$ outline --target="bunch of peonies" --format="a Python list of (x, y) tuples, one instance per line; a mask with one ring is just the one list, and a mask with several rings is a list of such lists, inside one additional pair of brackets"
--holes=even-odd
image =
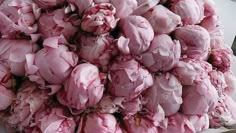
[(236, 88), (236, 78), (232, 70), (233, 52), (224, 42), (222, 27), (217, 14), (213, 0), (4, 0), (0, 0), (0, 108), (1, 120), (8, 132), (43, 133), (169, 133), (195, 133), (210, 128), (214, 128), (236, 124), (236, 102), (231, 98)]

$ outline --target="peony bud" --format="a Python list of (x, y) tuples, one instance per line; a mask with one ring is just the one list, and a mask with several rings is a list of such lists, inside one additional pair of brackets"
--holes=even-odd
[(83, 63), (74, 68), (69, 78), (65, 83), (64, 88), (65, 86), (64, 90), (59, 93), (58, 93), (57, 97), (60, 103), (69, 107), (77, 110), (86, 109), (86, 107), (92, 106), (98, 103), (102, 97), (104, 89), (104, 85), (102, 82), (105, 78), (105, 76), (100, 73), (97, 67), (91, 64), (87, 63)]
[(176, 39), (180, 41), (181, 46), (183, 55), (187, 55), (188, 57), (200, 60), (206, 60), (208, 57), (208, 55), (210, 47), (210, 38), (209, 34), (206, 29), (203, 28), (197, 25), (189, 25), (182, 27), (175, 30), (174, 35)]
[(100, 3), (102, 4), (97, 4), (93, 5), (87, 9), (84, 13), (83, 17), (82, 18), (81, 25), (81, 29), (87, 32), (89, 32), (95, 35), (99, 35), (110, 32), (111, 30), (115, 28), (118, 20), (114, 16), (116, 12), (116, 11), (115, 7), (111, 4), (107, 3)]
[(33, 119), (34, 114), (40, 109), (43, 108), (48, 100), (47, 92), (43, 90), (39, 89), (37, 84), (27, 81), (26, 81), (22, 83), (22, 85), (18, 91), (16, 96), (16, 100), (13, 103), (11, 107), (11, 114), (8, 119), (8, 121), (7, 121), (10, 126), (16, 128), (17, 126), (19, 130), (23, 129), (21, 128), (30, 126)]
[(79, 20), (77, 15), (73, 14), (71, 15), (65, 14), (65, 13), (64, 9), (58, 9), (51, 12), (42, 14), (39, 19), (38, 23), (39, 27), (39, 32), (42, 34), (43, 38), (47, 38), (57, 36), (63, 35), (69, 41), (71, 41), (71, 37), (72, 39), (73, 37), (78, 30), (78, 27), (80, 23), (80, 20)]
[(113, 42), (114, 39), (110, 36), (106, 35), (96, 36), (88, 36), (82, 35), (80, 38), (80, 49), (79, 56), (84, 59), (92, 63), (102, 67), (105, 70), (107, 70), (107, 65), (108, 65), (110, 60), (113, 56), (117, 54), (117, 51)]
[(94, 133), (94, 131), (101, 133), (122, 133), (122, 132), (117, 121), (116, 122), (116, 118), (111, 114), (93, 113), (92, 113), (80, 118), (82, 119), (80, 123), (79, 122), (79, 127), (77, 131), (77, 133), (82, 133), (80, 132), (87, 133)]
[(173, 41), (168, 35), (163, 34), (155, 36), (148, 51), (144, 53), (137, 57), (137, 61), (138, 60), (151, 71), (153, 72), (164, 71), (168, 71), (175, 67), (177, 63), (178, 63), (180, 58), (181, 50), (179, 42), (175, 40)]
[(47, 108), (38, 112), (35, 114), (35, 118), (36, 126), (44, 133), (54, 133), (58, 132), (67, 133), (74, 133), (76, 125), (74, 119), (73, 121), (73, 117), (68, 115), (65, 109), (59, 107), (56, 107), (52, 108)]
[(193, 59), (184, 59), (180, 61), (173, 70), (172, 73), (178, 78), (182, 85), (192, 85), (199, 81), (200, 81), (205, 78), (208, 77), (208, 74), (211, 70), (212, 72), (212, 66), (208, 62), (195, 60)]
[(132, 13), (135, 15), (142, 15), (155, 6), (161, 1), (159, 0), (137, 0), (138, 4), (138, 6), (134, 12)]
[(234, 94), (236, 87), (236, 78), (233, 72), (231, 71), (233, 70), (229, 70), (225, 72), (224, 71), (224, 75), (225, 81), (227, 85), (227, 87), (226, 87), (224, 92), (228, 95), (231, 96)]
[(45, 8), (50, 8), (61, 5), (65, 4), (65, 0), (32, 0), (40, 6), (38, 7)]
[(145, 106), (151, 111), (153, 111), (157, 106), (159, 104), (161, 105), (164, 111), (166, 116), (167, 116), (177, 113), (183, 101), (182, 100), (182, 86), (181, 84), (175, 76), (169, 73), (165, 73), (165, 74), (155, 76), (154, 85), (149, 89), (147, 91), (144, 96), (147, 101), (147, 103)]
[(213, 49), (211, 52), (211, 54), (209, 60), (211, 62), (212, 66), (216, 67), (219, 70), (223, 72), (224, 72), (230, 69), (232, 60), (233, 53), (231, 49), (229, 48), (221, 48), (217, 49)]
[(202, 0), (172, 0), (173, 2), (170, 9), (175, 13), (181, 17), (182, 21), (185, 25), (193, 25), (199, 23), (202, 19), (204, 15), (204, 4)]
[(181, 20), (180, 16), (177, 15), (172, 12), (167, 8), (162, 5), (157, 5), (151, 9), (143, 15), (150, 23), (152, 26), (155, 33), (162, 34), (168, 34), (175, 30), (176, 27), (181, 24)]
[(140, 16), (129, 16), (120, 20), (120, 26), (122, 31), (120, 32), (125, 36), (123, 37), (121, 36), (118, 40), (118, 44), (117, 44), (119, 49), (123, 54), (127, 54), (132, 53), (130, 54), (138, 55), (144, 52), (149, 48), (150, 44), (154, 37), (154, 32), (149, 22), (144, 18)]
[(28, 40), (16, 40), (0, 39), (0, 50), (1, 48), (0, 56), (0, 60), (1, 60), (7, 63), (7, 64), (10, 68), (11, 73), (18, 76), (24, 76), (25, 74), (25, 70), (24, 66), (25, 66), (26, 59), (25, 55), (27, 54), (34, 53), (38, 48), (38, 46), (34, 43)]
[(124, 124), (125, 128), (128, 133), (158, 133), (157, 127), (147, 118), (140, 116), (137, 113), (137, 115), (129, 117), (130, 118), (124, 119)]
[(194, 127), (193, 125), (184, 114), (178, 113), (175, 114), (167, 117), (168, 121), (168, 124), (166, 129), (163, 129), (159, 128), (159, 132), (157, 133), (178, 133), (176, 132), (181, 133), (194, 133), (196, 132)]
[(213, 110), (217, 104), (218, 102), (218, 95), (216, 90), (214, 86), (213, 86), (208, 78), (206, 78), (201, 81), (200, 81), (193, 86), (185, 86), (183, 89), (183, 93), (182, 97), (183, 99), (183, 103), (181, 106), (181, 111), (185, 114), (190, 114), (197, 115), (201, 114), (206, 113)]
[(148, 88), (152, 86), (153, 85), (153, 81), (152, 76), (149, 72), (140, 66), (138, 62), (133, 59), (129, 57), (123, 56), (125, 57), (120, 57), (116, 59), (112, 65), (111, 65), (109, 73), (109, 86), (108, 90), (113, 96), (124, 97), (125, 97), (125, 99), (129, 101), (129, 100), (133, 99), (139, 95)]
[(200, 132), (209, 128), (209, 119), (208, 114), (205, 114), (201, 115), (187, 115), (188, 120), (192, 123), (194, 127), (196, 132)]
[(44, 43), (43, 43), (45, 47), (36, 53), (34, 54), (30, 54), (26, 55), (26, 61), (27, 59), (26, 68), (27, 74), (28, 74), (31, 81), (34, 81), (40, 84), (44, 85), (43, 79), (44, 79), (51, 84), (59, 85), (63, 83), (69, 76), (73, 68), (77, 64), (78, 60), (78, 56), (74, 53), (70, 51), (69, 51), (68, 47), (64, 45), (65, 43), (66, 42), (59, 37), (52, 37), (44, 40)]
[(4, 86), (0, 84), (0, 102), (1, 100), (0, 106), (0, 110), (4, 110), (5, 109), (11, 105), (13, 101), (13, 99), (15, 96), (14, 92), (12, 90), (8, 89)]

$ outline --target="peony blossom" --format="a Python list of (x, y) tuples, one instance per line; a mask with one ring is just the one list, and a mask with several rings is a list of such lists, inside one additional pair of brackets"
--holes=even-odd
[(50, 8), (61, 5), (65, 4), (65, 0), (32, 0), (40, 6), (38, 7), (45, 8)]
[(125, 130), (129, 133), (158, 133), (157, 127), (147, 118), (140, 116), (137, 113), (137, 115), (129, 117), (130, 118), (124, 119), (124, 124)]
[(183, 85), (193, 85), (197, 82), (200, 81), (205, 78), (208, 77), (208, 74), (211, 70), (212, 72), (212, 65), (205, 61), (200, 61), (192, 59), (184, 59), (180, 61), (172, 71), (172, 72), (178, 79), (181, 83)]
[(124, 54), (129, 54), (138, 55), (146, 51), (149, 47), (154, 37), (154, 32), (149, 22), (144, 18), (140, 16), (131, 16), (133, 15), (129, 16), (120, 20), (121, 33), (124, 35), (119, 38), (117, 44), (120, 51)]
[(12, 104), (14, 97), (15, 99), (15, 95), (14, 93), (11, 89), (7, 89), (6, 87), (0, 84), (0, 102), (1, 100), (0, 106), (0, 110), (8, 109), (6, 108), (8, 107)]
[(220, 48), (218, 49), (212, 49), (211, 54), (209, 60), (212, 64), (212, 66), (216, 67), (219, 70), (223, 72), (224, 72), (230, 69), (232, 60), (233, 53), (231, 49), (227, 48)]
[(236, 78), (232, 70), (227, 70), (229, 71), (224, 72), (224, 78), (227, 85), (227, 87), (225, 89), (224, 93), (225, 93), (230, 96), (232, 96), (234, 94), (236, 87)]
[(225, 101), (220, 101), (216, 107), (215, 106), (214, 110), (208, 113), (210, 121), (210, 127), (213, 128), (218, 128), (222, 126), (230, 125), (234, 123), (236, 123), (236, 119), (233, 119), (231, 113), (229, 109), (224, 102)]
[(224, 75), (223, 73), (219, 71), (214, 70), (210, 72), (209, 71), (210, 80), (212, 84), (216, 89), (218, 93), (219, 96), (221, 97), (225, 92), (225, 90), (227, 86)]
[(113, 56), (117, 54), (117, 51), (114, 44), (114, 40), (111, 36), (105, 35), (95, 36), (84, 35), (80, 36), (80, 41), (79, 45), (80, 49), (79, 56), (89, 62), (97, 65), (101, 67), (105, 70), (107, 70), (107, 65), (109, 64), (110, 60)]
[(191, 25), (199, 23), (202, 19), (204, 15), (204, 4), (202, 0), (171, 0), (174, 2), (171, 5), (170, 9), (175, 13), (180, 16), (183, 23), (183, 24), (187, 25)]
[(72, 116), (68, 115), (68, 111), (67, 113), (66, 110), (61, 107), (56, 107), (50, 108), (50, 107), (43, 110), (41, 110), (35, 114), (35, 122), (37, 127), (44, 133), (54, 133), (58, 132), (69, 133), (74, 133), (76, 125), (74, 120)]
[(2, 9), (0, 9), (3, 14), (1, 14), (1, 17), (4, 19), (1, 21), (4, 21), (3, 25), (5, 25), (1, 31), (2, 35), (3, 33), (4, 38), (10, 38), (13, 36), (10, 34), (15, 34), (11, 32), (14, 32), (19, 31), (24, 33), (27, 35), (29, 35), (37, 32), (38, 28), (37, 21), (41, 13), (41, 11), (37, 4), (36, 4), (31, 0), (7, 0), (1, 5)]
[(87, 133), (94, 133), (94, 131), (101, 133), (122, 133), (122, 132), (116, 119), (112, 114), (93, 113), (92, 113), (86, 115), (81, 118), (77, 132), (78, 133), (82, 133), (80, 132)]
[(172, 12), (167, 8), (162, 5), (157, 5), (151, 9), (143, 15), (150, 23), (152, 26), (155, 33), (164, 34), (168, 34), (175, 30), (176, 27), (181, 24), (181, 20), (180, 16), (177, 15)]
[(115, 7), (111, 4), (107, 3), (99, 3), (101, 4), (97, 4), (93, 5), (86, 10), (85, 10), (84, 14), (82, 18), (81, 25), (81, 29), (87, 32), (91, 33), (95, 35), (99, 35), (110, 32), (111, 30), (115, 28), (117, 23), (118, 19), (116, 19), (114, 15), (115, 15), (116, 11)]
[(80, 64), (73, 69), (70, 76), (65, 83), (64, 88), (65, 89), (58, 93), (57, 97), (60, 103), (69, 107), (69, 108), (78, 110), (85, 109), (88, 107), (93, 106), (99, 102), (102, 97), (104, 89), (104, 85), (103, 83), (106, 78), (104, 74), (100, 73), (97, 67), (91, 64), (87, 63), (82, 63), (84, 64)]
[(38, 48), (38, 46), (34, 43), (28, 40), (14, 40), (4, 39), (0, 39), (0, 50), (1, 48), (0, 55), (0, 61), (3, 61), (7, 63), (7, 64), (10, 68), (11, 73), (18, 76), (23, 76), (25, 75), (25, 71), (24, 67), (25, 65), (26, 59), (25, 55), (28, 54), (35, 53)]
[(164, 128), (159, 128), (158, 133), (178, 133), (176, 132), (183, 133), (194, 133), (196, 132), (194, 127), (193, 125), (184, 114), (178, 113), (175, 114), (167, 117), (168, 123), (166, 130), (165, 128), (163, 129)]
[(153, 81), (152, 76), (148, 71), (140, 66), (138, 62), (133, 59), (129, 57), (123, 56), (124, 57), (120, 56), (122, 57), (118, 57), (111, 66), (110, 68), (109, 75), (108, 77), (110, 82), (109, 83), (108, 91), (114, 96), (123, 97), (125, 97), (126, 100), (130, 100), (133, 99), (139, 95), (144, 91), (153, 85)]
[(153, 72), (164, 71), (168, 71), (175, 67), (176, 65), (179, 61), (181, 52), (181, 48), (179, 42), (170, 38), (170, 36), (163, 34), (162, 34), (154, 37), (153, 41), (152, 41), (149, 49), (145, 52), (136, 58), (139, 61), (151, 71)]
[(24, 81), (21, 86), (16, 95), (16, 98), (11, 106), (11, 114), (8, 119), (8, 121), (7, 121), (11, 128), (12, 127), (17, 128), (21, 131), (22, 127), (27, 127), (34, 123), (32, 123), (32, 122), (34, 114), (40, 109), (44, 107), (49, 98), (46, 91), (44, 90), (39, 89), (37, 84), (28, 81)]
[(58, 9), (53, 11), (50, 11), (41, 15), (38, 21), (39, 31), (41, 34), (43, 38), (47, 38), (57, 36), (63, 35), (69, 42), (73, 38), (75, 34), (78, 30), (79, 29), (78, 26), (80, 25), (80, 21), (77, 15), (73, 14), (75, 15), (65, 14), (65, 9)]
[(206, 60), (208, 57), (208, 55), (210, 47), (210, 36), (207, 30), (197, 25), (186, 25), (188, 26), (181, 27), (174, 31), (174, 35), (176, 39), (180, 41), (182, 51), (182, 55), (186, 55), (187, 57), (196, 59), (201, 60)]
[(216, 90), (214, 86), (213, 86), (208, 78), (206, 78), (201, 81), (200, 81), (193, 86), (186, 86), (183, 88), (183, 92), (182, 99), (183, 97), (183, 102), (181, 106), (181, 111), (185, 114), (190, 114), (197, 115), (209, 112), (213, 110), (216, 106), (218, 102), (218, 95)]
[(38, 83), (42, 85), (45, 85), (44, 80), (51, 84), (58, 85), (62, 84), (69, 76), (73, 68), (77, 64), (78, 60), (78, 56), (74, 53), (70, 51), (69, 50), (67, 46), (65, 45), (66, 43), (64, 39), (60, 37), (52, 37), (44, 40), (43, 44), (44, 48), (34, 54), (27, 54), (26, 57), (27, 62), (26, 63), (26, 67), (27, 75), (29, 75), (30, 80)]
[(0, 84), (8, 88), (14, 87), (14, 81), (12, 73), (11, 75), (10, 68), (6, 65), (8, 64), (4, 63), (0, 62)]
[(144, 96), (147, 101), (147, 104), (145, 105), (149, 110), (153, 111), (158, 105), (159, 104), (161, 105), (165, 113), (165, 116), (167, 116), (177, 113), (183, 101), (181, 95), (182, 97), (182, 86), (181, 84), (175, 76), (169, 73), (165, 73), (160, 75), (155, 76), (154, 85), (150, 88), (147, 91)]
[(155, 6), (161, 1), (159, 0), (137, 0), (138, 6), (136, 9), (133, 13), (135, 15), (142, 15)]
[(203, 114), (201, 115), (187, 115), (188, 120), (191, 122), (194, 127), (196, 132), (200, 132), (205, 130), (209, 128), (209, 118), (208, 114)]

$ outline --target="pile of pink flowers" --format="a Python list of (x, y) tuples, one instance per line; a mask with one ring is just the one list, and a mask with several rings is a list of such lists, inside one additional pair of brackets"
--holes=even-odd
[(214, 128), (236, 124), (236, 104), (230, 96), (234, 93), (236, 86), (236, 78), (231, 69), (233, 52), (224, 42), (222, 27), (217, 14), (213, 0), (0, 0), (0, 113), (1, 122), (9, 133), (18, 131), (28, 133), (169, 133), (195, 133), (210, 128)]

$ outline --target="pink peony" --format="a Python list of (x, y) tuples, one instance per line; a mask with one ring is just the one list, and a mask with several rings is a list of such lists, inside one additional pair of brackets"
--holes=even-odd
[(182, 85), (193, 85), (197, 82), (200, 81), (205, 78), (208, 77), (208, 74), (211, 70), (212, 72), (212, 65), (205, 61), (200, 61), (192, 59), (184, 59), (179, 62), (178, 62), (176, 66), (172, 71), (173, 74), (178, 78)]
[(195, 25), (186, 25), (188, 26), (181, 27), (174, 31), (174, 35), (176, 39), (180, 41), (181, 46), (182, 50), (182, 54), (187, 56), (188, 57), (196, 59), (205, 60), (208, 58), (208, 55), (210, 47), (210, 38), (209, 34), (206, 29), (202, 28), (201, 26)]
[(59, 9), (52, 11), (50, 13), (50, 11), (41, 15), (38, 22), (39, 28), (39, 32), (42, 34), (43, 38), (48, 38), (50, 37), (64, 35), (67, 40), (70, 41), (78, 30), (79, 29), (78, 27), (80, 23), (80, 20), (79, 20), (77, 15), (73, 14), (72, 15), (66, 14), (64, 9)]
[(0, 84), (8, 88), (14, 87), (14, 81), (12, 73), (11, 75), (10, 68), (6, 65), (8, 64), (4, 63), (0, 62)]
[(107, 3), (99, 3), (101, 4), (97, 4), (93, 5), (86, 10), (85, 10), (84, 14), (82, 18), (81, 25), (81, 29), (87, 32), (89, 32), (95, 35), (99, 35), (110, 32), (111, 30), (115, 28), (117, 23), (118, 19), (116, 19), (114, 15), (115, 15), (116, 11), (115, 7), (111, 4)]
[(209, 118), (208, 114), (204, 114), (202, 115), (187, 115), (188, 120), (192, 123), (194, 127), (196, 132), (204, 131), (205, 130), (209, 128)]
[(90, 114), (83, 116), (82, 117), (80, 121), (79, 126), (77, 132), (78, 133), (82, 133), (80, 132), (87, 133), (94, 133), (94, 131), (98, 132), (99, 133), (122, 133), (122, 132), (117, 121), (116, 122), (116, 118), (111, 114), (94, 113), (90, 113)]
[(223, 96), (224, 92), (225, 94), (225, 90), (227, 86), (224, 75), (223, 73), (219, 71), (214, 70), (210, 72), (209, 71), (210, 80), (212, 84), (216, 89), (218, 93), (218, 94), (220, 97)]
[(40, 6), (38, 7), (45, 8), (49, 8), (61, 5), (65, 4), (65, 0), (32, 0)]
[(161, 1), (159, 0), (137, 0), (138, 4), (138, 6), (134, 12), (132, 13), (135, 15), (142, 15), (149, 10), (155, 6)]
[(185, 114), (189, 114), (198, 115), (212, 111), (216, 106), (218, 102), (218, 95), (216, 90), (214, 86), (213, 86), (208, 78), (206, 78), (201, 81), (200, 81), (193, 86), (185, 86), (183, 89), (183, 93), (182, 97), (183, 99), (183, 103), (181, 106), (181, 111)]
[(221, 48), (217, 49), (212, 49), (211, 54), (209, 59), (213, 67), (215, 67), (219, 70), (223, 72), (224, 72), (230, 69), (231, 66), (233, 53), (231, 49), (229, 48)]
[(107, 35), (93, 36), (86, 35), (82, 35), (81, 37), (80, 35), (80, 41), (79, 45), (80, 49), (79, 55), (82, 59), (86, 59), (85, 60), (102, 67), (105, 70), (107, 70), (107, 65), (109, 64), (110, 60), (113, 56), (117, 54), (117, 51), (114, 44), (114, 40), (111, 36)]
[(162, 5), (157, 5), (151, 9), (143, 15), (150, 23), (152, 26), (155, 33), (164, 34), (168, 34), (175, 30), (176, 27), (181, 24), (181, 20), (180, 16), (177, 15), (172, 12), (167, 8)]
[(137, 115), (129, 117), (130, 118), (124, 119), (124, 124), (125, 130), (129, 133), (158, 133), (157, 127), (147, 118), (140, 116), (137, 113)]
[(60, 37), (52, 37), (44, 40), (43, 44), (44, 48), (34, 54), (27, 54), (26, 57), (27, 62), (26, 64), (26, 68), (27, 74), (31, 81), (34, 81), (42, 85), (45, 85), (44, 80), (51, 84), (59, 85), (63, 83), (69, 76), (71, 71), (72, 71), (73, 67), (75, 67), (78, 61), (78, 56), (74, 53), (70, 51), (69, 51), (68, 47), (63, 44), (67, 43)]
[(224, 40), (224, 36), (221, 24), (219, 20), (219, 17), (216, 15), (212, 15), (214, 16), (209, 16), (204, 18), (201, 22), (200, 25), (206, 29), (209, 33), (211, 39), (210, 44), (210, 45), (212, 49), (223, 48), (225, 45)]
[(118, 44), (117, 44), (119, 49), (123, 54), (127, 54), (132, 53), (130, 54), (138, 55), (146, 51), (149, 47), (154, 37), (154, 32), (149, 22), (144, 18), (140, 16), (129, 16), (120, 20), (121, 33), (125, 36), (123, 37), (122, 35), (118, 40)]
[(57, 97), (60, 103), (69, 107), (73, 109), (79, 110), (84, 109), (87, 107), (92, 106), (98, 103), (102, 97), (104, 89), (104, 84), (102, 83), (105, 79), (105, 74), (104, 76), (101, 72), (100, 74), (99, 71), (97, 67), (91, 64), (87, 63), (82, 63), (84, 64), (80, 64), (76, 67), (74, 69), (71, 74), (69, 78), (65, 83), (64, 88), (64, 90), (59, 93), (58, 93)]
[(34, 43), (28, 40), (16, 40), (0, 39), (0, 50), (1, 48), (0, 55), (0, 61), (3, 61), (7, 63), (10, 68), (11, 73), (18, 76), (24, 76), (25, 74), (25, 70), (24, 66), (25, 66), (26, 59), (25, 55), (27, 54), (34, 53), (38, 48), (38, 46)]
[(36, 23), (41, 13), (41, 11), (39, 7), (31, 0), (7, 0), (1, 5), (2, 9), (0, 9), (3, 14), (1, 14), (1, 17), (4, 17), (5, 20), (1, 20), (5, 22), (3, 25), (7, 26), (2, 28), (5, 28), (1, 30), (2, 33), (4, 37), (9, 38), (12, 31), (17, 31), (17, 30), (26, 34), (27, 35), (29, 35), (33, 33), (36, 33), (38, 29), (38, 25)]
[(228, 109), (230, 113), (231, 114), (233, 119), (236, 121), (236, 103), (233, 98), (227, 95), (225, 95), (225, 99), (223, 101)]
[(7, 89), (6, 87), (0, 84), (0, 102), (1, 100), (0, 106), (0, 110), (8, 109), (6, 108), (8, 107), (12, 104), (14, 97), (15, 99), (15, 95), (14, 93), (11, 89)]
[(216, 15), (216, 8), (215, 1), (213, 0), (202, 0), (204, 4), (204, 14), (205, 16), (209, 16)]
[(145, 52), (139, 56), (138, 56), (137, 60), (138, 60), (151, 71), (153, 72), (162, 71), (168, 71), (175, 67), (176, 65), (179, 61), (181, 52), (181, 48), (179, 42), (175, 40), (173, 41), (170, 37), (170, 36), (163, 34), (155, 36), (148, 51)]
[(28, 127), (32, 124), (34, 124), (32, 122), (34, 114), (40, 109), (45, 106), (45, 105), (48, 100), (48, 96), (46, 91), (39, 89), (37, 84), (28, 81), (24, 81), (21, 86), (17, 93), (16, 98), (13, 102), (12, 106), (11, 107), (11, 114), (9, 118), (8, 119), (8, 124), (12, 127), (16, 128), (17, 126), (20, 131), (22, 128), (23, 127)]
[(236, 119), (233, 119), (231, 113), (229, 109), (224, 102), (225, 101), (220, 101), (216, 107), (215, 106), (214, 110), (208, 113), (210, 121), (210, 127), (213, 128), (218, 128), (222, 126), (230, 125), (234, 123), (236, 123)]
[(120, 109), (124, 117), (128, 117), (137, 113), (141, 111), (144, 103), (143, 102), (141, 97), (138, 97), (129, 101), (123, 101), (121, 104), (121, 105)]
[(110, 68), (109, 75), (108, 77), (110, 82), (109, 83), (108, 91), (114, 96), (123, 97), (125, 97), (126, 100), (130, 100), (133, 99), (139, 95), (148, 88), (152, 86), (153, 85), (153, 81), (152, 76), (148, 71), (140, 66), (138, 62), (133, 59), (129, 57), (123, 56), (124, 57), (120, 56), (122, 57), (117, 58), (111, 66)]
[(59, 132), (64, 133), (74, 133), (76, 125), (74, 120), (72, 116), (68, 115), (68, 111), (67, 113), (66, 110), (61, 107), (56, 107), (50, 108), (50, 107), (43, 110), (41, 110), (35, 114), (35, 122), (37, 127), (44, 133), (55, 133)]
[(227, 70), (229, 71), (224, 72), (224, 78), (227, 85), (227, 87), (226, 87), (224, 92), (228, 95), (232, 96), (234, 94), (236, 87), (236, 78), (232, 70)]
[(110, 3), (116, 8), (116, 12), (115, 16), (118, 18), (123, 18), (127, 17), (133, 13), (133, 12), (137, 7), (137, 1), (135, 0), (110, 0)]
[(81, 17), (82, 15), (86, 9), (88, 9), (91, 5), (92, 7), (93, 1), (94, 0), (65, 0), (70, 4), (71, 4), (75, 5), (78, 9), (78, 13)]
[(146, 98), (147, 102), (147, 104), (145, 105), (149, 110), (153, 111), (158, 104), (160, 104), (162, 107), (165, 113), (165, 116), (167, 116), (177, 113), (183, 101), (182, 100), (182, 86), (181, 84), (175, 76), (169, 73), (164, 73), (166, 74), (163, 74), (155, 76), (154, 85), (149, 89), (147, 91), (144, 96)]
[(175, 13), (181, 17), (182, 21), (185, 25), (191, 25), (199, 23), (202, 19), (204, 15), (204, 4), (202, 0), (172, 0), (173, 2), (170, 9)]
[(157, 133), (194, 133), (196, 132), (194, 127), (193, 125), (184, 114), (178, 113), (175, 114), (167, 117), (168, 121), (168, 124), (166, 129), (160, 128), (159, 127), (159, 132)]

